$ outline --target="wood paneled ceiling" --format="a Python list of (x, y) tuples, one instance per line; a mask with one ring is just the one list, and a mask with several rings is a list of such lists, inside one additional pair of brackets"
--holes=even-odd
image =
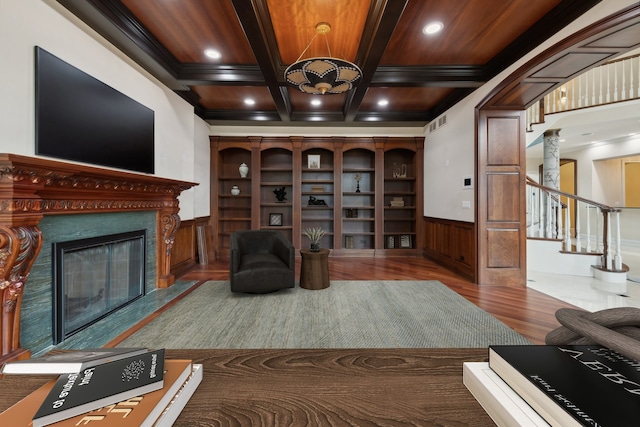
[[(433, 119), (596, 4), (600, 0), (512, 0), (504, 2), (493, 0), (450, 1), (438, 0), (57, 0), (64, 6), (194, 106), (197, 114), (211, 124), (240, 125), (347, 125), (422, 126)], [(327, 40), (332, 56), (355, 62), (364, 73), (359, 85), (346, 94), (317, 96), (303, 93), (285, 83), (284, 70), (300, 56), (315, 34), (316, 23), (325, 21), (332, 25)], [(325, 41), (318, 36), (302, 58), (328, 55)], [(441, 21), (445, 28), (437, 35), (425, 36), (421, 29), (432, 21)], [(204, 51), (215, 48), (222, 56), (218, 59), (207, 58)], [(311, 105), (312, 99), (320, 99), (321, 106)], [(254, 105), (246, 105), (245, 99), (253, 99)], [(386, 100), (388, 105), (378, 105), (379, 100)]]

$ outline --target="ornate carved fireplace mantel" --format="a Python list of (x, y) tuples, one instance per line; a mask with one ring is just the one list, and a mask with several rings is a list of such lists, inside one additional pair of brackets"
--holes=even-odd
[(43, 235), (37, 225), (45, 215), (156, 210), (157, 226), (156, 279), (158, 287), (169, 287), (175, 280), (170, 271), (170, 259), (175, 233), (180, 224), (178, 196), (184, 191), (198, 184), (150, 176), (9, 154), (0, 154), (0, 294), (2, 298), (2, 310), (0, 318), (0, 363), (15, 359), (29, 357), (29, 351), (20, 348), (20, 313), (23, 289), (31, 268), (41, 248)]

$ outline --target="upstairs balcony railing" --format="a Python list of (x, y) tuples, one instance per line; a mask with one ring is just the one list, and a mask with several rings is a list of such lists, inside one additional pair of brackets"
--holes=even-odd
[(526, 113), (528, 129), (534, 124), (544, 123), (544, 115), (637, 99), (640, 99), (640, 54), (619, 59), (594, 68), (569, 81), (549, 93), (529, 108)]
[(623, 263), (621, 248), (620, 217), (621, 209), (612, 207), (577, 196), (544, 186), (527, 177), (527, 223), (528, 237), (553, 240), (559, 240), (563, 242), (563, 252), (601, 255), (600, 269), (604, 271), (623, 272), (629, 270)]

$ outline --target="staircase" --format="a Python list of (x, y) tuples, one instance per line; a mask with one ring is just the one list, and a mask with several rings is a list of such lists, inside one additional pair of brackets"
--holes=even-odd
[[(532, 178), (527, 178), (527, 264), (529, 269), (540, 272), (593, 277), (607, 282), (618, 283), (626, 283), (629, 269), (622, 261), (620, 222), (620, 209), (609, 206), (538, 184)], [(572, 208), (576, 210), (575, 214), (571, 213)]]
[[(592, 277), (611, 283), (626, 283), (628, 268), (622, 261), (620, 222), (620, 209), (543, 186), (528, 177), (527, 182), (527, 261), (528, 269), (541, 272)], [(636, 99), (640, 98), (640, 55), (632, 55), (594, 68), (548, 93), (526, 111), (527, 131), (532, 132), (541, 133), (545, 127), (545, 116), (563, 112)]]

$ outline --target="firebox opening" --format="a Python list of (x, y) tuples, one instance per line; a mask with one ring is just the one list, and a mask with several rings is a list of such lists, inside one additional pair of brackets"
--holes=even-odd
[(53, 321), (54, 344), (58, 344), (67, 338), (122, 308), (145, 294), (146, 270), (146, 229), (77, 240), (53, 243), (52, 253), (53, 257), (53, 296), (54, 300)]

